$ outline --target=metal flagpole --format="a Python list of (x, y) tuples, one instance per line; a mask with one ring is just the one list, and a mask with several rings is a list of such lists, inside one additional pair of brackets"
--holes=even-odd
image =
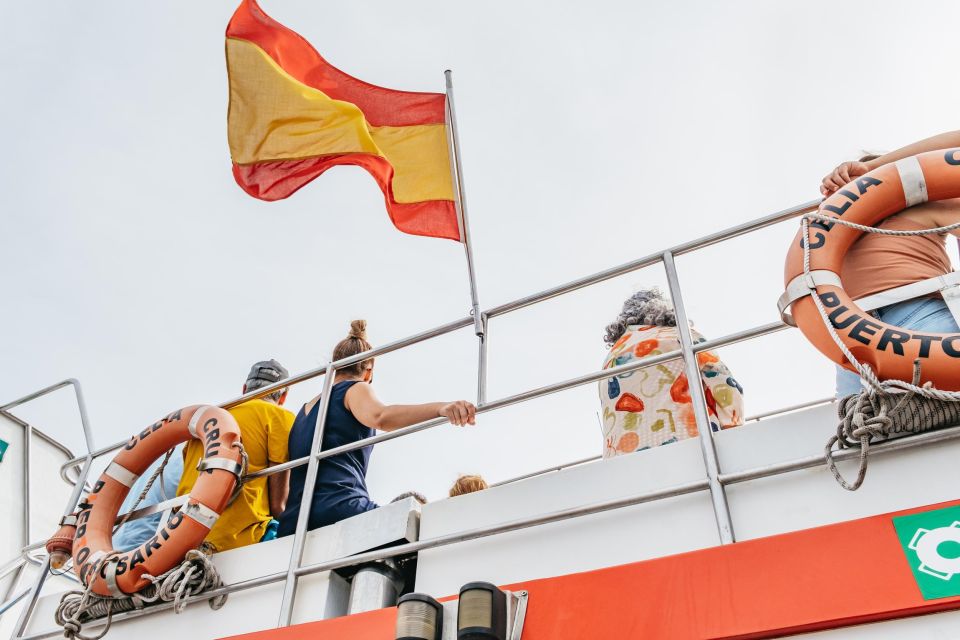
[(466, 207), (460, 156), (460, 148), (454, 101), (452, 78), (452, 70), (445, 70), (446, 96), (446, 112), (448, 123), (448, 146), (451, 158), (451, 173), (454, 189), (456, 211), (461, 239), (464, 246), (468, 272), (475, 332), (479, 339), (478, 380), (478, 402), (485, 402), (486, 390), (486, 350), (485, 323), (480, 310), (469, 224)]

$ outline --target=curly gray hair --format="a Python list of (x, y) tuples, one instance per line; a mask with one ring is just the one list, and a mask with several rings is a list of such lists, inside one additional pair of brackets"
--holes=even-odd
[(623, 335), (629, 325), (639, 325), (676, 326), (676, 318), (674, 309), (671, 303), (656, 286), (652, 288), (640, 290), (634, 294), (624, 302), (622, 310), (615, 321), (606, 327), (604, 340), (608, 347), (614, 345)]

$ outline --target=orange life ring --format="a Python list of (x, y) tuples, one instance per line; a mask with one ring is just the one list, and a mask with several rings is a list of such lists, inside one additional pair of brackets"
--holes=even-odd
[[(881, 380), (896, 379), (910, 381), (913, 375), (913, 361), (918, 358), (921, 363), (922, 382), (932, 381), (938, 389), (960, 391), (960, 334), (929, 333), (915, 332), (884, 323), (861, 310), (844, 290), (839, 276), (845, 253), (864, 232), (839, 224), (826, 221), (811, 221), (809, 225), (810, 275), (804, 276), (802, 231), (798, 233), (788, 252), (785, 267), (785, 284), (788, 290), (781, 299), (781, 310), (791, 305), (796, 324), (815, 347), (830, 359), (850, 370), (854, 370), (832, 339), (810, 295), (815, 292), (823, 303), (842, 342), (861, 363), (868, 364)], [(926, 202), (960, 197), (960, 148), (925, 153), (885, 165), (849, 183), (825, 200), (820, 211), (827, 216), (874, 227), (884, 219), (910, 206)]]
[[(106, 469), (82, 504), (76, 520), (76, 532), (72, 548), (75, 570), (82, 583), (99, 595), (120, 597), (135, 593), (151, 583), (142, 574), (158, 576), (177, 565), (188, 551), (200, 545), (228, 502), (241, 474), (240, 430), (234, 418), (225, 410), (210, 406), (191, 406), (173, 413), (133, 436)], [(167, 450), (192, 438), (201, 439), (206, 450), (200, 465), (201, 473), (185, 505), (167, 521), (158, 533), (138, 548), (125, 552), (114, 551), (112, 541), (113, 527), (123, 500), (139, 476)]]

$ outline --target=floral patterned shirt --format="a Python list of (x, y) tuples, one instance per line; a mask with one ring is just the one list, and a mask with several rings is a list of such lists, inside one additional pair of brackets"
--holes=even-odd
[[(698, 431), (683, 360), (678, 359), (600, 381), (599, 390), (602, 407), (604, 459), (698, 436)], [(711, 426), (715, 431), (741, 425), (743, 421), (743, 390), (726, 367), (713, 352), (702, 352), (697, 355)], [(604, 369), (622, 365), (636, 359), (681, 349), (677, 327), (667, 326), (638, 326), (632, 325), (610, 350), (604, 362)], [(692, 329), (694, 342), (703, 342), (705, 338)]]

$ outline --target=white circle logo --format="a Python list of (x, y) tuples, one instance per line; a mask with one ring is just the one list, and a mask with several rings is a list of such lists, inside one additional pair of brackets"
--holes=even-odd
[(960, 546), (960, 521), (955, 521), (950, 525), (929, 530), (918, 528), (908, 546), (916, 552), (921, 563), (917, 570), (946, 581), (951, 579), (954, 575), (960, 573), (960, 557), (947, 557), (941, 553), (941, 544), (950, 543)]

